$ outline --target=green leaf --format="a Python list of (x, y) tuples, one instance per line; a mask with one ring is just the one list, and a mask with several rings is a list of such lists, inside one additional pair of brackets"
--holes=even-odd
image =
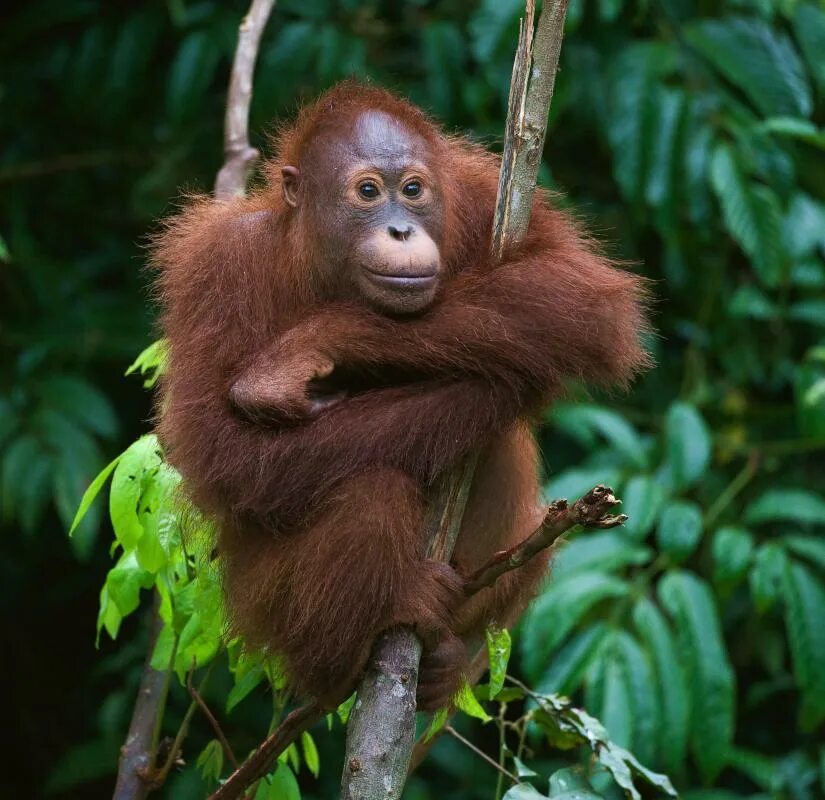
[(633, 739), (633, 724), (634, 712), (628, 676), (624, 666), (619, 659), (616, 648), (616, 638), (614, 634), (603, 648), (601, 658), (594, 662), (588, 677), (585, 696), (587, 708), (593, 711), (608, 731), (610, 739), (624, 746), (630, 746)]
[(301, 736), (301, 741), (304, 760), (311, 774), (317, 779), (320, 771), (320, 760), (318, 750), (313, 738), (309, 732), (304, 731)]
[(259, 686), (266, 676), (266, 673), (263, 664), (256, 664), (252, 669), (247, 672), (240, 678), (236, 678), (236, 682), (230, 691), (226, 703), (226, 713), (230, 712), (257, 687)]
[(511, 787), (504, 795), (502, 800), (547, 800), (547, 796), (542, 794), (531, 785), (526, 783), (520, 783)]
[(717, 583), (730, 585), (736, 583), (746, 576), (752, 560), (754, 547), (752, 535), (745, 529), (733, 526), (720, 528), (715, 534), (712, 543), (712, 551), (714, 567), (714, 579)]
[(198, 756), (196, 761), (196, 765), (205, 781), (218, 781), (221, 775), (223, 768), (223, 760), (224, 756), (221, 743), (216, 739), (212, 739), (204, 748)]
[(138, 505), (142, 488), (143, 477), (146, 470), (156, 467), (161, 463), (160, 452), (156, 437), (152, 435), (146, 435), (137, 440), (122, 454), (115, 467), (110, 494), (110, 515), (118, 542), (126, 549), (133, 549), (144, 532), (138, 513)]
[(470, 716), (481, 720), (486, 723), (492, 719), (486, 712), (477, 700), (469, 683), (464, 679), (459, 689), (452, 700), (455, 707)]
[(667, 732), (659, 741), (659, 753), (661, 762), (667, 772), (682, 773), (687, 746), (690, 711), (687, 681), (670, 627), (658, 607), (644, 597), (637, 602), (633, 612), (634, 625), (652, 659), (657, 677), (652, 685), (658, 695), (662, 730)]
[[(628, 519), (624, 526), (624, 534), (634, 540), (639, 541), (645, 538), (654, 525), (666, 498), (665, 492), (660, 482), (647, 475), (635, 476), (628, 481), (621, 493), (623, 503), (622, 510), (628, 515)], [(619, 535), (614, 532), (614, 536)]]
[(558, 475), (553, 477), (551, 481), (542, 488), (542, 501), (549, 503), (562, 498), (573, 500), (579, 498), (596, 485), (603, 484), (615, 486), (619, 481), (621, 474), (618, 469), (600, 466), (590, 468), (566, 470)]
[(778, 521), (785, 521), (816, 525), (825, 524), (825, 499), (815, 493), (801, 489), (773, 489), (767, 491), (748, 507), (745, 514), (745, 521), (749, 524), (759, 524)]
[(657, 535), (657, 542), (661, 551), (666, 554), (676, 563), (680, 563), (687, 559), (695, 550), (702, 536), (702, 513), (700, 508), (694, 503), (686, 501), (675, 501), (664, 509), (659, 524)]
[(825, 51), (825, 9), (813, 2), (798, 2), (793, 19), (794, 32), (821, 95), (825, 96), (825, 64), (821, 54)]
[(574, 574), (565, 579), (552, 582), (532, 605), (523, 621), (523, 651), (526, 670), (532, 674), (540, 674), (555, 649), (591, 609), (604, 600), (625, 597), (631, 590), (627, 582), (606, 573), (594, 571)]
[(646, 452), (638, 432), (620, 415), (614, 411), (596, 406), (563, 404), (552, 408), (552, 420), (562, 429), (586, 446), (593, 448), (598, 444), (597, 434), (601, 436), (631, 464), (644, 470), (647, 466)]
[(92, 432), (104, 438), (113, 438), (118, 432), (118, 422), (113, 408), (107, 397), (89, 382), (75, 376), (53, 375), (42, 379), (37, 388), (37, 394), (43, 404), (67, 417), (75, 420)]
[(69, 535), (72, 535), (92, 504), (111, 473), (112, 473), (120, 460), (121, 456), (119, 455), (108, 464), (95, 478), (84, 493), (70, 528)]
[(800, 58), (789, 38), (758, 19), (726, 17), (721, 19), (704, 19), (684, 25), (683, 34), (687, 42), (698, 51), (728, 80), (737, 86), (764, 115), (808, 116), (813, 108), (811, 94)]
[[(548, 668), (540, 676), (536, 684), (536, 690), (541, 693), (556, 693), (569, 695), (578, 689), (587, 670), (593, 659), (598, 656), (608, 630), (605, 622), (598, 622), (570, 636), (568, 641), (554, 654)], [(537, 676), (529, 673), (534, 681)]]
[(489, 696), (491, 700), (495, 698), (503, 687), (504, 682), (511, 652), (511, 638), (507, 629), (503, 628), (499, 629), (492, 627), (488, 627), (485, 632), (490, 676), (489, 687)]
[(763, 122), (759, 129), (772, 133), (805, 142), (819, 148), (825, 148), (825, 133), (809, 120), (796, 117), (772, 117)]
[(749, 179), (736, 151), (727, 144), (719, 144), (714, 151), (711, 164), (711, 183), (720, 203), (727, 230), (751, 260), (757, 273), (764, 284), (769, 287), (776, 287), (782, 279), (782, 255), (781, 242), (782, 216), (779, 202), (775, 193), (765, 185), (755, 183)]
[(219, 61), (220, 51), (206, 31), (196, 30), (186, 35), (181, 44), (169, 70), (166, 100), (166, 110), (169, 117), (176, 122), (185, 118), (193, 109), (197, 108), (202, 96), (207, 90)]
[(825, 539), (806, 536), (783, 536), (782, 545), (795, 554), (807, 560), (821, 570), (825, 571)]
[(759, 547), (755, 556), (753, 566), (749, 575), (750, 588), (757, 611), (764, 614), (776, 601), (780, 595), (786, 569), (787, 557), (785, 550), (778, 544), (774, 542), (769, 542)]
[(667, 415), (665, 426), (666, 452), (667, 463), (674, 485), (680, 489), (688, 488), (703, 476), (709, 464), (711, 455), (711, 435), (701, 415), (695, 407), (687, 403), (679, 402), (671, 405)]
[(168, 344), (164, 338), (152, 343), (141, 352), (125, 372), (126, 377), (138, 371), (145, 379), (143, 384), (144, 388), (152, 388), (166, 370), (168, 359)]
[(712, 781), (724, 766), (727, 749), (732, 740), (735, 714), (735, 698), (734, 677), (723, 638), (713, 595), (705, 582), (690, 572), (672, 571), (664, 576), (658, 587), (660, 599), (676, 621), (683, 659), (688, 671), (693, 713), (690, 738), (691, 750), (700, 773), (705, 781)]
[(582, 773), (581, 768), (566, 768), (555, 771), (550, 777), (548, 797), (554, 800), (598, 800), (601, 796), (593, 788), (586, 776)]
[(794, 674), (803, 696), (800, 720), (803, 730), (812, 731), (825, 719), (825, 629), (825, 585), (815, 574), (802, 564), (789, 561), (785, 570), (784, 594), (786, 613), (786, 624), (794, 668)]
[(435, 712), (429, 725), (423, 736), (423, 742), (426, 743), (430, 741), (445, 725), (450, 715), (450, 707), (445, 707)]
[(657, 745), (660, 740), (660, 711), (658, 694), (650, 689), (656, 685), (653, 671), (647, 655), (632, 636), (625, 631), (619, 630), (614, 633), (613, 651), (619, 659), (624, 671), (632, 712), (632, 749), (636, 756), (645, 763), (654, 763)]
[(280, 762), (276, 770), (259, 783), (255, 796), (255, 800), (300, 800), (300, 789), (294, 773), (287, 764)]
[(597, 569), (605, 571), (615, 571), (624, 567), (645, 564), (652, 558), (653, 553), (652, 549), (641, 545), (629, 537), (622, 528), (600, 532), (584, 531), (571, 540), (560, 544), (553, 562), (552, 573), (554, 580), (559, 580), (575, 573)]

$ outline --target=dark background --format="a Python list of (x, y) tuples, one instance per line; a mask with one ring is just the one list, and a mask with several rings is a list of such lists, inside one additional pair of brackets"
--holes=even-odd
[[(706, 800), (740, 796), (811, 798), (823, 792), (825, 692), (825, 539), (825, 336), (825, 132), (825, 10), (812, 0), (603, 0), (572, 3), (541, 178), (583, 214), (610, 252), (654, 280), (657, 369), (627, 396), (590, 399), (587, 408), (613, 411), (610, 417), (553, 418), (541, 437), (553, 479), (548, 494), (571, 494), (601, 480), (616, 480), (632, 511), (651, 510), (649, 524), (636, 534), (658, 552), (655, 569), (622, 563), (614, 569), (643, 594), (679, 562), (707, 589), (722, 638), (700, 619), (692, 640), (673, 613), (686, 663), (731, 665), (727, 710), (735, 743), (717, 776), (704, 774), (694, 751), (720, 746), (694, 729), (691, 754), (674, 776), (682, 788), (716, 785)], [(123, 371), (154, 336), (142, 245), (158, 218), (170, 210), (182, 186), (208, 190), (221, 161), (221, 134), (228, 69), (245, 2), (35, 0), (5, 3), (0, 38), (0, 512), (4, 556), (0, 562), (4, 744), (0, 788), (8, 797), (108, 797), (139, 674), (145, 634), (138, 616), (127, 620), (116, 643), (103, 636), (95, 650), (96, 601), (108, 568), (111, 534), (101, 500), (72, 541), (65, 535), (85, 486), (109, 460), (151, 425), (151, 397)], [(265, 148), (267, 131), (324, 87), (345, 76), (363, 76), (404, 93), (446, 124), (496, 148), (501, 138), (520, 4), (514, 0), (280, 1), (264, 36), (250, 121), (254, 143)], [(670, 735), (665, 725), (639, 726), (646, 711), (634, 700), (632, 668), (607, 695), (598, 672), (614, 656), (596, 648), (567, 692), (585, 688), (586, 705), (633, 747)], [(468, 753), (447, 742), (409, 790), (408, 797), (493, 797), (492, 774)], [(701, 532), (674, 545), (649, 484), (664, 482), (668, 493), (701, 510)], [(698, 438), (712, 447), (695, 475), (671, 486), (655, 466)], [(319, 734), (323, 785), (302, 777), (308, 796), (333, 796), (341, 736)], [(605, 623), (619, 629), (610, 598), (597, 598), (575, 614), (574, 640)], [(255, 708), (239, 708), (229, 725), (248, 747), (254, 743)], [(684, 406), (704, 420), (698, 433), (678, 438)], [(557, 650), (544, 663), (523, 666), (527, 680), (541, 683)], [(163, 796), (199, 796), (189, 777)], [(472, 738), (496, 748), (486, 728)], [(692, 660), (706, 633), (710, 648)], [(659, 674), (660, 692), (677, 691)], [(741, 533), (718, 535), (722, 526), (736, 526)], [(543, 630), (534, 614), (527, 633)], [(693, 703), (693, 728), (704, 725)], [(626, 458), (636, 445), (644, 459)]]

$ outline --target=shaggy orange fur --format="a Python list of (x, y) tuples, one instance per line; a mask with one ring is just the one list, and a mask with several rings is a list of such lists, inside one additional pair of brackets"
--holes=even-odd
[[(348, 83), (336, 87), (300, 112), (295, 124), (281, 132), (265, 185), (250, 196), (222, 202), (196, 196), (159, 233), (152, 248), (171, 359), (159, 405), (161, 438), (195, 502), (219, 520), (219, 545), (231, 618), (252, 645), (271, 647), (283, 655), (294, 687), (332, 704), (347, 695), (363, 667), (375, 634), (395, 624), (413, 624), (426, 641), (419, 696), (421, 707), (441, 705), (456, 686), (466, 656), (464, 643), (480, 636), (488, 622), (513, 623), (547, 567), (541, 556), (462, 605), (461, 577), (531, 532), (540, 521), (536, 449), (529, 429), (532, 418), (572, 378), (603, 385), (623, 384), (648, 363), (638, 337), (645, 326), (641, 280), (613, 266), (565, 213), (552, 208), (546, 195), (536, 195), (528, 238), (497, 264), (488, 255), (500, 159), (461, 138), (447, 136), (417, 108), (384, 90)], [(362, 113), (383, 112), (424, 143), (440, 197), (440, 252), (443, 276), (434, 305), (417, 315), (392, 317), (372, 309), (328, 268), (341, 259), (329, 244), (330, 191), (313, 167), (333, 139), (346, 138)], [(237, 413), (229, 394), (243, 375), (280, 385), (314, 376), (316, 362), (368, 378), (359, 391), (309, 419), (286, 423)], [(475, 447), (483, 448), (476, 479), (451, 567), (425, 560), (423, 521), (428, 495), (435, 481)], [(293, 209), (281, 196), (281, 169), (295, 164), (306, 177), (305, 202)]]

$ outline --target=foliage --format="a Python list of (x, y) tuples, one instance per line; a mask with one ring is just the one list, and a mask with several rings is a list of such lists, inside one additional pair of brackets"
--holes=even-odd
[[(597, 0), (572, 0), (541, 178), (583, 210), (614, 253), (654, 280), (657, 369), (625, 398), (582, 397), (550, 411), (540, 439), (550, 465), (545, 497), (576, 496), (600, 481), (614, 485), (631, 518), (623, 530), (576, 536), (559, 549), (551, 581), (514, 635), (512, 671), (543, 696), (569, 695), (601, 720), (614, 746), (631, 750), (645, 766), (665, 772), (693, 800), (757, 796), (808, 800), (824, 790), (825, 538), (825, 259), (825, 6), (815, 0)], [(136, 436), (148, 408), (139, 391), (113, 379), (151, 339), (141, 296), (138, 241), (182, 185), (208, 188), (220, 159), (220, 129), (228, 62), (245, 2), (100, 3), (18, 3), (2, 36), (5, 150), (0, 161), (0, 351), (6, 368), (0, 381), (0, 508), (5, 529), (20, 531), (22, 576), (8, 596), (19, 598), (26, 583), (41, 587), (42, 551), (62, 548), (56, 530), (69, 527), (84, 490), (107, 459)], [(207, 695), (244, 753), (285, 710), (276, 664), (228, 642), (203, 522), (177, 505), (176, 476), (160, 459), (154, 438), (145, 435), (110, 465), (114, 564), (106, 565), (99, 502), (91, 505), (71, 540), (74, 554), (89, 560), (81, 595), (99, 591), (98, 574), (107, 567), (98, 620), (103, 669), (118, 681), (115, 690), (89, 682), (101, 712), (93, 719), (79, 704), (50, 777), (51, 790), (73, 796), (108, 769), (125, 730), (144, 639), (132, 620), (151, 586), (160, 591), (165, 628), (153, 658), (184, 679), (195, 661), (198, 680), (214, 665)], [(251, 124), (260, 144), (267, 123), (293, 110), (297, 100), (348, 74), (368, 76), (401, 90), (447, 123), (494, 144), (501, 137), (520, 0), (321, 0), (315, 3), (280, 0), (263, 42)], [(498, 668), (478, 708), (494, 720), (471, 735), (488, 752), (492, 727), (520, 725), (543, 783), (526, 775), (499, 740), (499, 754), (531, 788), (510, 788), (508, 798), (546, 795), (573, 798), (610, 791), (599, 774), (570, 773), (544, 745), (535, 720), (541, 705), (524, 705)], [(291, 749), (259, 795), (296, 797), (296, 772), (305, 796), (331, 796), (337, 779), (341, 727)], [(442, 784), (457, 798), (490, 797), (490, 772), (446, 735), (407, 794), (420, 800), (443, 795)], [(228, 771), (226, 760), (205, 724), (196, 725), (188, 767), (169, 790), (175, 797), (202, 797), (202, 783)], [(148, 351), (131, 368), (152, 383), (163, 353)], [(168, 703), (171, 728), (190, 704), (185, 691), (173, 685)], [(54, 655), (44, 635), (32, 644), (50, 677)], [(81, 619), (63, 624), (74, 642), (86, 635)], [(259, 702), (269, 681), (276, 687), (271, 708)], [(500, 655), (510, 647), (498, 633), (489, 644)], [(41, 742), (33, 736), (23, 751), (40, 752)], [(38, 761), (27, 786), (42, 778)]]

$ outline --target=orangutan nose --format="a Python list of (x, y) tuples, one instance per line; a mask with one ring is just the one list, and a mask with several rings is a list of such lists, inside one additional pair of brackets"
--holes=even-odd
[(388, 226), (388, 232), (392, 238), (398, 241), (407, 241), (414, 231), (414, 227), (411, 224), (405, 223), (400, 225), (392, 224)]

